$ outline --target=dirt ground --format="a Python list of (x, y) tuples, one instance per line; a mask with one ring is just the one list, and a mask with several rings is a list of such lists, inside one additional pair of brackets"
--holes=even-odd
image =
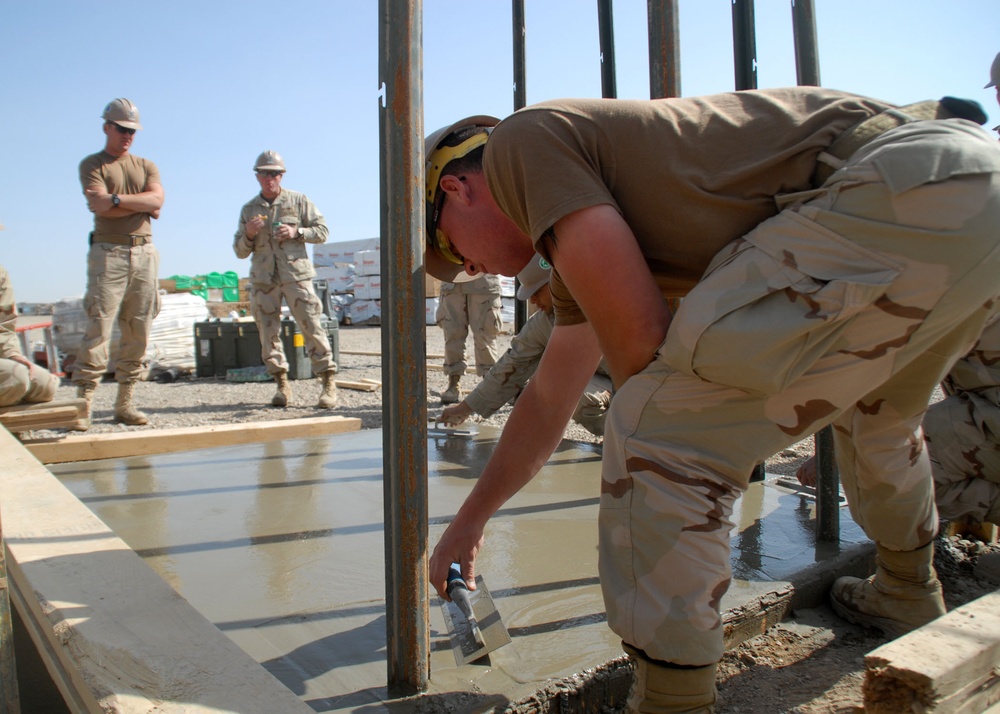
[[(790, 711), (805, 714), (860, 712), (863, 700), (864, 655), (885, 642), (885, 638), (844, 622), (827, 607), (795, 612), (790, 619), (725, 654), (719, 670), (719, 712), (774, 714)], [(116, 425), (111, 418), (115, 390), (113, 383), (105, 383), (96, 391), (93, 433), (288, 419), (333, 414), (360, 418), (364, 429), (382, 427), (381, 391), (368, 392), (340, 389), (340, 405), (331, 412), (315, 409), (319, 388), (317, 380), (293, 381), (294, 401), (286, 410), (267, 406), (275, 387), (272, 382), (235, 384), (221, 379), (180, 378), (170, 383), (143, 382), (136, 386), (136, 404), (150, 415), (150, 425), (141, 428)], [(939, 537), (936, 546), (936, 560), (950, 609), (959, 606), (997, 588), (1000, 583), (976, 573), (980, 560), (1000, 557), (1000, 547), (973, 540)], [(351, 326), (339, 330), (340, 357), (338, 379), (382, 379), (380, 328)], [(811, 439), (795, 445), (766, 461), (768, 473), (793, 474), (797, 466), (813, 452)], [(440, 357), (427, 360), (428, 415), (440, 414), (439, 395), (448, 382), (439, 368)], [(428, 326), (426, 351), (429, 356), (443, 354), (443, 341), (440, 329)], [(579, 426), (569, 426), (564, 438), (592, 443), (601, 441)], [(501, 427), (512, 409), (509, 405), (484, 422)], [(75, 397), (72, 386), (61, 386), (58, 398)], [(464, 390), (474, 388), (476, 377), (466, 376), (461, 384)], [(508, 348), (509, 333), (501, 338), (501, 349)], [(33, 436), (55, 436), (50, 432), (35, 432)]]
[[(863, 711), (864, 656), (889, 640), (878, 633), (844, 622), (828, 606), (794, 613), (792, 618), (726, 653), (719, 667), (719, 713), (770, 714), (781, 712), (801, 714), (852, 714)], [(1000, 547), (976, 540), (941, 535), (935, 543), (935, 561), (949, 611), (997, 589), (1000, 580), (983, 572), (985, 563), (1000, 558)]]

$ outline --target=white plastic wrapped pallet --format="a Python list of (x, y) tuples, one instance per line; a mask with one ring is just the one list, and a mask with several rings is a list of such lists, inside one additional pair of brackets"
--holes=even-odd
[[(159, 313), (152, 323), (149, 341), (144, 359), (150, 377), (173, 369), (180, 373), (195, 370), (194, 324), (208, 319), (210, 315), (206, 301), (201, 297), (188, 293), (160, 293), (161, 307)], [(82, 298), (62, 299), (54, 305), (52, 318), (54, 342), (64, 359), (75, 356), (88, 324)], [(107, 367), (109, 373), (114, 371), (113, 359), (121, 336), (116, 323), (113, 327), (110, 350), (112, 363)]]

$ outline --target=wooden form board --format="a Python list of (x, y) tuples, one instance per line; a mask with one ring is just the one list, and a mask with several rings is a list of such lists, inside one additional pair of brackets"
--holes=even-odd
[(154, 711), (164, 714), (198, 711), (236, 711), (248, 714), (309, 713), (313, 711), (181, 597), (64, 486), (7, 431), (0, 428), (0, 461), (3, 465), (0, 494), (11, 598), (71, 712), (134, 714)]
[(62, 463), (174, 452), (241, 444), (258, 443), (293, 438), (306, 438), (360, 430), (361, 419), (331, 416), (175, 429), (141, 430), (118, 433), (69, 436), (61, 439), (24, 441), (25, 447), (42, 463)]
[[(347, 350), (340, 350), (338, 354), (345, 355), (366, 356), (381, 357), (381, 352), (377, 351)], [(425, 354), (426, 359), (444, 359), (445, 355), (441, 354)]]
[(880, 714), (911, 712), (960, 714), (1000, 711), (1000, 590), (981, 597), (914, 631), (874, 650), (865, 657), (866, 677), (863, 689), (865, 711)]
[(86, 399), (72, 399), (42, 403), (21, 404), (0, 408), (0, 424), (13, 433), (42, 429), (69, 428), (86, 424)]

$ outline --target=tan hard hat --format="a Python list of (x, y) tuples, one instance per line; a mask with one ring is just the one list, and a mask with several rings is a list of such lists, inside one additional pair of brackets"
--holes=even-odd
[(107, 104), (103, 112), (102, 117), (105, 121), (114, 123), (126, 128), (138, 130), (143, 128), (139, 122), (140, 118), (138, 109), (131, 101), (125, 98), (116, 98)]
[(425, 244), (425, 269), (427, 273), (445, 282), (465, 282), (479, 278), (479, 275), (472, 276), (465, 272), (464, 266), (447, 257), (442, 251), (449, 252), (447, 247), (437, 239), (436, 212), (439, 180), (444, 169), (450, 161), (464, 156), (485, 143), (487, 134), (480, 134), (467, 140), (456, 146), (441, 146), (447, 137), (462, 129), (476, 127), (493, 127), (499, 123), (499, 119), (488, 115), (475, 115), (455, 122), (428, 135), (425, 140), (425, 197), (426, 221)]
[(1000, 82), (1000, 53), (998, 53), (995, 58), (991, 66), (990, 75), (990, 82), (983, 88), (989, 88), (997, 86)]
[(254, 166), (254, 171), (268, 170), (285, 172), (286, 168), (283, 159), (276, 151), (270, 150), (266, 150), (257, 157)]

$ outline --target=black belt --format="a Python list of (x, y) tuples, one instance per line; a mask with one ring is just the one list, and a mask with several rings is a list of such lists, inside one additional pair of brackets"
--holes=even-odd
[(824, 183), (840, 165), (861, 148), (886, 132), (912, 122), (922, 120), (957, 118), (966, 119), (982, 125), (987, 118), (978, 102), (950, 97), (944, 97), (939, 101), (931, 100), (889, 109), (860, 122), (847, 129), (820, 155), (813, 177), (813, 185), (818, 187)]
[(135, 235), (108, 235), (96, 236), (91, 232), (91, 243), (108, 243), (118, 245), (125, 245), (134, 247), (144, 245), (152, 242), (151, 236)]

